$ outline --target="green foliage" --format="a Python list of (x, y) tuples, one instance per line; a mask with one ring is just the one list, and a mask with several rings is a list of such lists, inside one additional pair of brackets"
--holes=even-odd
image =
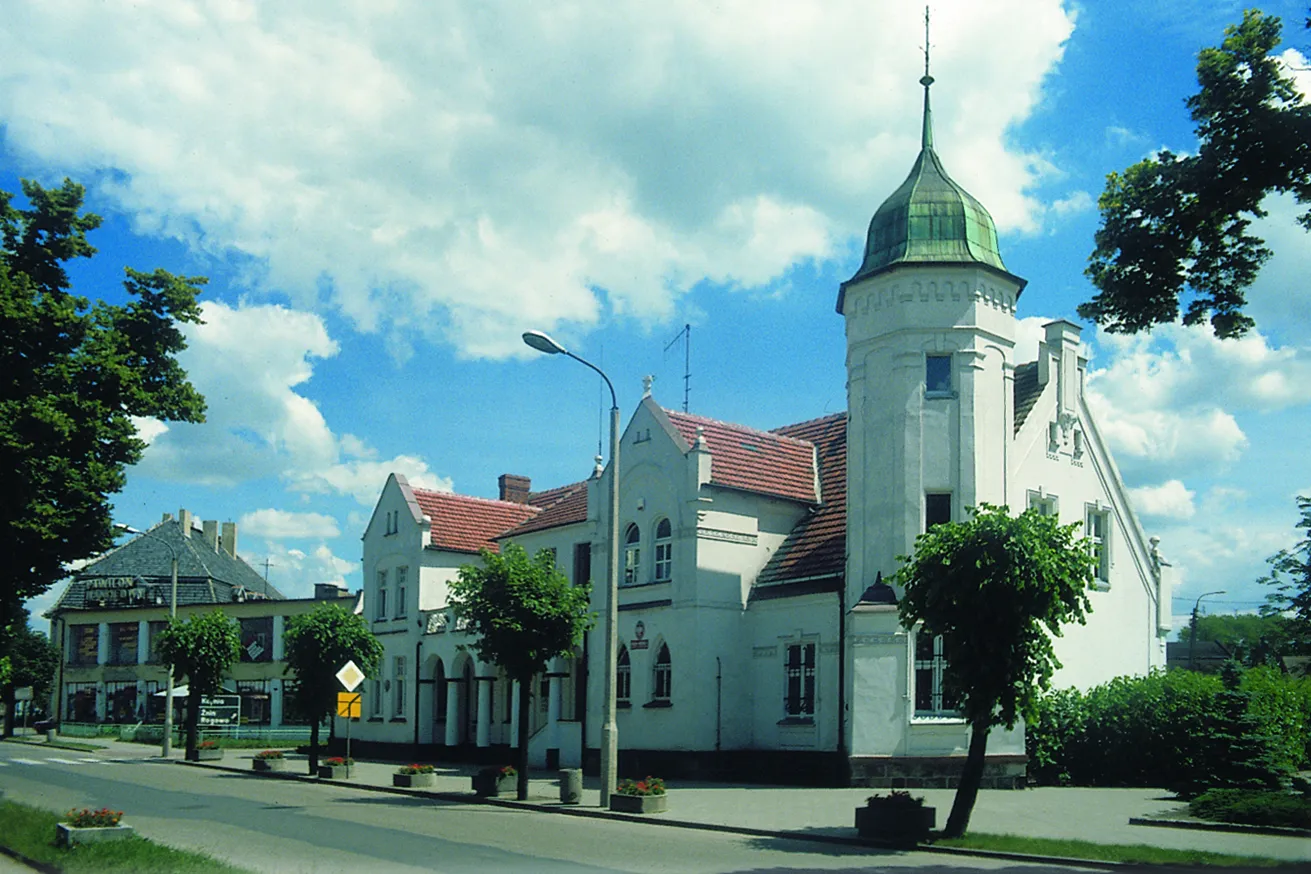
[(320, 723), (335, 711), (336, 695), (342, 688), (335, 675), (347, 661), (354, 661), (367, 677), (376, 677), (383, 657), (383, 645), (373, 634), (365, 620), (336, 603), (325, 602), (307, 613), (288, 618), (284, 638), (284, 649), (287, 674), (294, 674), (300, 684), (296, 697), (297, 708), (314, 724)]
[(1296, 500), (1301, 517), (1296, 527), (1304, 532), (1303, 538), (1291, 549), (1282, 550), (1267, 560), (1271, 570), (1269, 575), (1260, 579), (1261, 583), (1272, 587), (1275, 591), (1268, 595), (1262, 612), (1268, 614), (1283, 614), (1286, 620), (1287, 646), (1290, 652), (1301, 654), (1311, 654), (1311, 497), (1299, 496)]
[[(1281, 614), (1268, 612), (1264, 614), (1214, 615), (1197, 617), (1197, 638), (1199, 642), (1216, 641), (1224, 645), (1244, 665), (1250, 667), (1265, 665), (1276, 667), (1280, 664), (1280, 656), (1291, 652), (1291, 629), (1289, 620)], [(1192, 638), (1192, 624), (1180, 628), (1180, 640), (1186, 644)]]
[[(1273, 54), (1281, 39), (1280, 19), (1248, 9), (1240, 25), (1227, 27), (1222, 46), (1201, 51), (1197, 68), (1199, 92), (1186, 100), (1199, 137), (1197, 153), (1183, 158), (1166, 151), (1109, 176), (1099, 203), (1102, 221), (1086, 273), (1098, 290), (1092, 300), (1079, 306), (1078, 313), (1112, 332), (1132, 333), (1177, 320), (1183, 295), (1192, 293), (1182, 320), (1189, 326), (1209, 322), (1219, 338), (1241, 337), (1255, 322), (1243, 312), (1246, 291), (1271, 253), (1262, 240), (1249, 232), (1251, 220), (1265, 216), (1260, 203), (1269, 193), (1292, 193), (1302, 205), (1311, 201), (1311, 111)], [(1310, 209), (1297, 220), (1311, 230)]]
[(69, 181), (50, 191), (24, 179), (22, 186), (29, 208), (15, 207), (11, 193), (0, 191), (0, 415), (0, 543), (0, 630), (10, 625), (22, 601), (45, 591), (62, 576), (66, 563), (101, 552), (111, 545), (109, 496), (123, 488), (126, 467), (139, 461), (145, 445), (137, 436), (131, 417), (146, 416), (169, 421), (203, 422), (204, 402), (174, 357), (186, 344), (177, 323), (201, 321), (196, 297), (204, 279), (178, 277), (161, 270), (146, 274), (128, 269), (124, 285), (131, 301), (123, 305), (95, 304), (71, 293), (64, 262), (96, 253), (85, 237), (101, 223), (98, 216), (80, 213), (84, 188)]
[(483, 566), (466, 565), (460, 568), (457, 579), (450, 583), (450, 604), (479, 637), (470, 646), (483, 661), (501, 666), (510, 678), (526, 683), (553, 658), (571, 654), (595, 619), (588, 609), (590, 586), (574, 586), (555, 568), (553, 555), (544, 549), (530, 559), (521, 546), (508, 542), (499, 554), (482, 550)]
[(1136, 866), (1158, 866), (1163, 871), (1186, 871), (1224, 867), (1240, 867), (1245, 870), (1257, 867), (1276, 867), (1286, 863), (1268, 857), (1232, 855), (1195, 849), (1183, 849), (1142, 844), (1136, 845), (1105, 844), (1075, 839), (1037, 838), (1011, 834), (1002, 835), (974, 833), (963, 838), (932, 841), (934, 846), (966, 848), (1014, 854), (1103, 861)]
[(186, 724), (186, 748), (189, 758), (197, 748), (199, 719), (202, 696), (214, 695), (222, 690), (222, 682), (230, 667), (240, 656), (240, 636), (238, 623), (216, 609), (206, 613), (194, 614), (181, 622), (175, 617), (157, 638), (161, 663), (173, 666), (175, 677), (186, 676), (189, 688)]
[(1249, 695), (1248, 711), (1271, 737), (1270, 749), (1275, 767), (1283, 771), (1295, 771), (1311, 766), (1311, 677), (1292, 677), (1270, 667), (1260, 666), (1244, 672), (1241, 689)]
[(13, 733), (15, 710), (15, 690), (20, 687), (31, 686), (33, 690), (32, 703), (44, 707), (49, 700), (55, 673), (59, 665), (60, 655), (58, 649), (43, 632), (33, 631), (27, 624), (27, 610), (20, 608), (14, 629), (9, 636), (9, 655), (5, 657), (9, 669), (7, 675), (0, 675), (0, 697), (7, 706), (3, 734), (10, 737)]
[(894, 580), (906, 590), (898, 606), (901, 621), (908, 627), (923, 622), (924, 632), (943, 636), (950, 658), (944, 684), (971, 724), (1014, 726), (1019, 716), (1032, 717), (1037, 690), (1050, 688), (1050, 677), (1059, 666), (1050, 638), (1061, 636), (1061, 625), (1075, 620), (1083, 625), (1085, 612), (1092, 609), (1086, 593), (1092, 583), (1095, 558), (1075, 537), (1079, 524), (1061, 526), (1054, 518), (1031, 510), (1012, 518), (1007, 508), (983, 504), (964, 522), (938, 525), (916, 538), (914, 557), (899, 557), (903, 563)]
[(1241, 668), (1232, 660), (1222, 668), (1221, 679), (1224, 687), (1215, 697), (1215, 706), (1208, 718), (1196, 731), (1202, 748), (1201, 757), (1208, 767), (1195, 769), (1170, 787), (1185, 797), (1192, 797), (1211, 789), (1268, 789), (1277, 787), (1282, 773), (1275, 760), (1274, 740), (1269, 727), (1261, 723), (1249, 709), (1251, 695), (1240, 687), (1242, 676)]
[(1189, 803), (1189, 813), (1198, 818), (1222, 822), (1302, 828), (1311, 828), (1311, 801), (1305, 797), (1282, 792), (1233, 789), (1213, 789), (1198, 796)]

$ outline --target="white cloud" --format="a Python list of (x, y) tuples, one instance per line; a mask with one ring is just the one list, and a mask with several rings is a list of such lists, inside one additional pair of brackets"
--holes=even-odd
[(1077, 190), (1066, 197), (1054, 200), (1050, 207), (1051, 212), (1057, 219), (1063, 219), (1070, 216), (1092, 211), (1096, 204), (1095, 200), (1089, 192), (1082, 190)]
[(341, 532), (337, 522), (333, 517), (322, 514), (309, 512), (292, 512), (269, 508), (265, 508), (241, 515), (238, 525), (242, 531), (271, 540), (283, 539), (332, 538), (339, 536)]
[(1130, 494), (1133, 506), (1140, 515), (1151, 517), (1167, 517), (1177, 519), (1188, 519), (1194, 517), (1196, 510), (1194, 503), (1195, 492), (1187, 489), (1180, 480), (1171, 480), (1157, 486), (1148, 486), (1130, 489)]
[(359, 563), (338, 558), (326, 544), (320, 543), (307, 551), (288, 547), (277, 539), (264, 542), (265, 551), (258, 555), (241, 549), (242, 556), (252, 567), (263, 569), (265, 560), (269, 562), (269, 582), (287, 597), (294, 598), (312, 597), (316, 583), (331, 583), (340, 587), (346, 587), (346, 574), (357, 569)]
[(453, 491), (452, 479), (434, 475), (423, 460), (413, 456), (399, 455), (389, 460), (375, 461), (364, 459), (352, 459), (316, 470), (299, 472), (291, 477), (291, 488), (309, 494), (336, 493), (349, 495), (362, 505), (373, 506), (389, 474), (396, 473), (404, 475), (412, 486), (439, 491)]
[[(527, 355), (517, 337), (524, 324), (586, 330), (608, 309), (645, 321), (670, 318), (684, 294), (705, 278), (744, 288), (768, 287), (796, 263), (830, 256), (908, 170), (919, 138), (919, 8), (891, 1), (796, 4), (628, 2), (510, 6), (393, 1), (381, 6), (146, 0), (130, 4), (28, 2), (8, 3), (0, 44), (0, 118), (9, 148), (39, 170), (96, 178), (97, 193), (133, 216), (142, 232), (170, 236), (217, 255), (248, 255), (253, 293), (288, 294), (299, 308), (323, 298), (363, 330), (383, 330), (389, 352), (403, 361), (415, 336), (450, 342), (465, 356)], [(954, 177), (988, 206), (1002, 230), (1037, 231), (1044, 208), (1029, 190), (1056, 170), (1042, 156), (1015, 151), (1005, 133), (1032, 113), (1073, 29), (1073, 13), (1057, 0), (951, 1), (934, 9), (935, 144)]]

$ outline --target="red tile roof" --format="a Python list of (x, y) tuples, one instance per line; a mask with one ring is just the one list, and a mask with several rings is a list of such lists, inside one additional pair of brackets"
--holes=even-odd
[(840, 413), (776, 429), (776, 434), (809, 442), (815, 446), (820, 467), (822, 503), (815, 512), (802, 520), (770, 559), (757, 577), (757, 585), (827, 576), (842, 576), (845, 570), (846, 498), (846, 413)]
[(475, 553), (484, 547), (494, 552), (499, 548), (494, 538), (542, 512), (538, 507), (523, 504), (478, 498), (414, 488), (413, 494), (421, 510), (431, 521), (431, 547), (453, 551)]
[(587, 519), (588, 497), (587, 480), (545, 491), (530, 494), (528, 503), (542, 509), (540, 513), (498, 536), (501, 540), (520, 535), (584, 521)]
[(695, 444), (698, 426), (702, 428), (711, 456), (711, 484), (785, 498), (812, 504), (816, 502), (815, 447), (813, 443), (780, 432), (764, 432), (708, 418), (664, 409), (670, 421), (689, 446)]

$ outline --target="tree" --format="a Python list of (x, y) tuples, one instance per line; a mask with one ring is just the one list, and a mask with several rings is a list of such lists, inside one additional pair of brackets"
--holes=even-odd
[(238, 624), (218, 609), (209, 612), (192, 615), (184, 621), (174, 618), (158, 637), (158, 647), (162, 663), (173, 666), (175, 676), (186, 676), (188, 685), (186, 728), (186, 757), (193, 760), (196, 756), (201, 698), (219, 693), (222, 689), (222, 682), (230, 666), (240, 658), (240, 636)]
[[(1287, 652), (1289, 632), (1287, 619), (1276, 613), (1268, 614), (1209, 615), (1197, 617), (1197, 642), (1215, 641), (1221, 643), (1232, 652), (1237, 660), (1249, 667), (1265, 664), (1273, 667), (1278, 664), (1280, 656)], [(1179, 635), (1180, 641), (1186, 643), (1192, 639), (1192, 627), (1190, 623), (1180, 628)]]
[(994, 724), (1013, 728), (1019, 718), (1035, 719), (1039, 691), (1049, 689), (1051, 675), (1061, 666), (1053, 651), (1052, 636), (1061, 637), (1061, 625), (1075, 620), (1083, 625), (1085, 613), (1092, 609), (1086, 593), (1092, 584), (1096, 558), (1083, 542), (1075, 539), (1078, 523), (1062, 526), (1053, 517), (1031, 510), (1013, 518), (1006, 507), (980, 504), (966, 521), (936, 525), (916, 539), (914, 556), (903, 556), (894, 580), (906, 590), (898, 606), (900, 619), (908, 629), (921, 622), (920, 634), (942, 635), (949, 658), (944, 675), (945, 693), (956, 700), (972, 730), (968, 754), (944, 835), (957, 838), (965, 833), (983, 774), (988, 732)]
[(518, 800), (527, 799), (530, 698), (532, 677), (544, 670), (551, 659), (570, 655), (594, 622), (594, 614), (588, 612), (590, 585), (574, 586), (556, 569), (552, 553), (543, 549), (530, 559), (522, 547), (508, 542), (499, 554), (481, 550), (482, 566), (467, 565), (460, 567), (457, 579), (450, 583), (450, 603), (478, 637), (470, 646), (482, 661), (500, 666), (509, 678), (519, 684), (518, 757)]
[(337, 692), (343, 690), (335, 675), (347, 661), (354, 661), (367, 677), (376, 677), (383, 657), (383, 645), (373, 634), (363, 618), (334, 603), (323, 603), (308, 613), (289, 618), (284, 635), (284, 649), (287, 673), (295, 675), (299, 685), (294, 698), (295, 705), (311, 724), (309, 774), (317, 773), (320, 724), (335, 712)]
[(21, 186), (30, 208), (13, 207), (11, 193), (0, 191), (0, 490), (0, 581), (0, 629), (9, 628), (21, 602), (43, 592), (64, 575), (65, 564), (111, 547), (110, 497), (125, 485), (125, 467), (140, 460), (145, 444), (137, 437), (132, 417), (153, 417), (168, 421), (203, 422), (204, 402), (174, 357), (186, 344), (177, 323), (201, 321), (196, 298), (204, 278), (181, 278), (159, 269), (150, 274), (127, 269), (124, 287), (132, 300), (121, 306), (74, 296), (63, 263), (95, 254), (85, 235), (100, 225), (99, 216), (80, 213), (84, 189), (68, 180), (53, 190), (25, 180)]
[(1305, 533), (1303, 539), (1289, 549), (1284, 549), (1267, 559), (1271, 572), (1257, 581), (1273, 588), (1261, 610), (1263, 615), (1277, 615), (1285, 617), (1289, 652), (1311, 655), (1311, 497), (1300, 496), (1296, 499), (1301, 518), (1296, 527)]
[[(1200, 91), (1186, 101), (1199, 140), (1196, 155), (1182, 157), (1166, 151), (1109, 176), (1099, 203), (1102, 221), (1086, 273), (1098, 291), (1092, 300), (1077, 307), (1079, 314), (1113, 332), (1132, 333), (1177, 320), (1183, 295), (1192, 293), (1182, 322), (1193, 326), (1209, 320), (1216, 335), (1227, 339), (1243, 335), (1255, 322), (1243, 312), (1246, 291), (1271, 253), (1262, 239), (1248, 232), (1252, 220), (1266, 215), (1260, 204), (1269, 193), (1292, 193), (1300, 204), (1311, 204), (1311, 110), (1272, 53), (1281, 40), (1280, 19), (1248, 9), (1240, 25), (1227, 27), (1222, 46), (1201, 51), (1197, 69)], [(1311, 208), (1297, 222), (1311, 231)]]
[(48, 702), (55, 673), (58, 667), (60, 654), (58, 649), (44, 633), (30, 629), (27, 624), (27, 611), (22, 609), (14, 623), (15, 628), (10, 638), (9, 653), (6, 657), (9, 668), (8, 677), (0, 677), (0, 694), (6, 707), (3, 734), (7, 738), (14, 734), (15, 694), (17, 688), (31, 686), (33, 691), (32, 702)]

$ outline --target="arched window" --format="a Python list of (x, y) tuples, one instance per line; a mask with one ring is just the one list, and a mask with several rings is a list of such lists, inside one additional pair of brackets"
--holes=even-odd
[(445, 723), (447, 716), (447, 694), (444, 664), (439, 658), (434, 666), (433, 679), (434, 701), (435, 714), (434, 721)]
[(653, 690), (652, 701), (668, 703), (671, 698), (672, 676), (670, 652), (667, 644), (662, 643), (659, 650), (654, 664), (653, 675)]
[(654, 580), (659, 581), (670, 581), (672, 574), (672, 527), (668, 518), (659, 520), (655, 530), (655, 543)]
[(626, 532), (625, 538), (624, 585), (632, 585), (640, 582), (640, 530), (637, 525), (630, 525)]
[(618, 654), (615, 683), (616, 704), (629, 705), (631, 701), (631, 660), (627, 647), (621, 646)]

